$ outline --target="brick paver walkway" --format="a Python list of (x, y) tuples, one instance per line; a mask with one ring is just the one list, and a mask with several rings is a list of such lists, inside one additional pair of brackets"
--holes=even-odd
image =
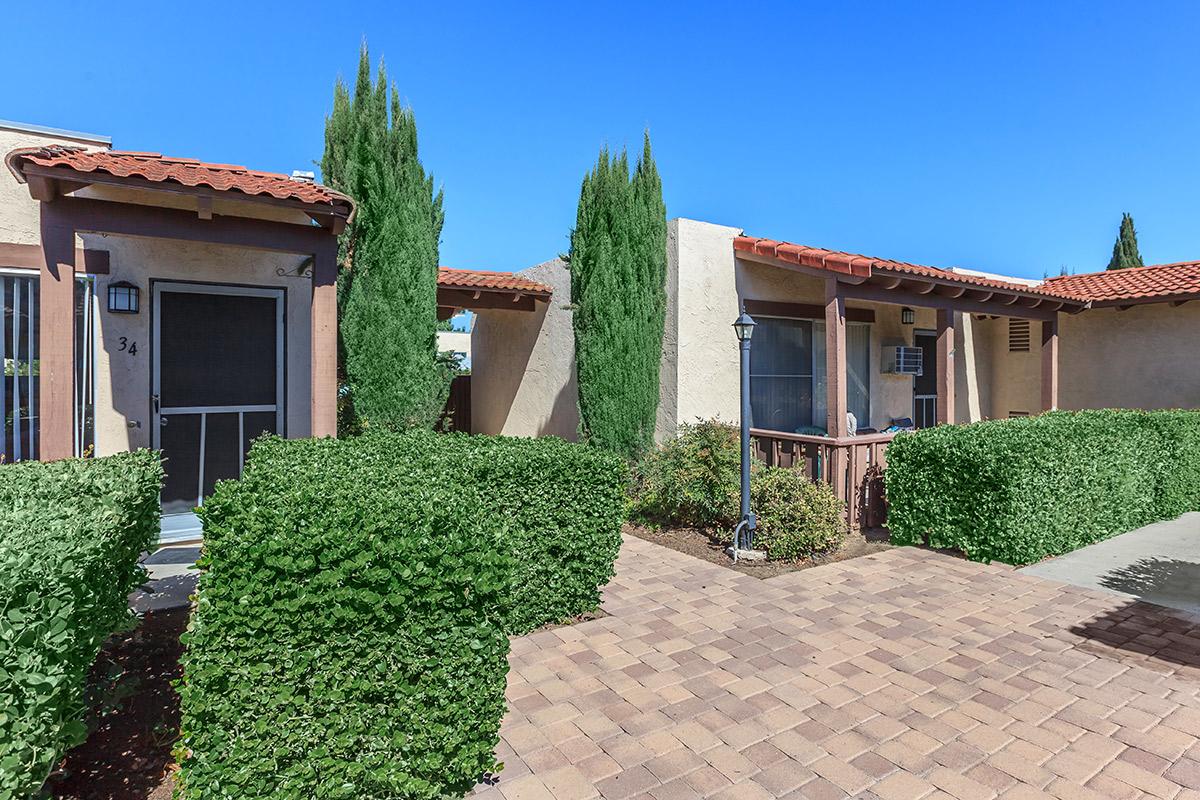
[(1200, 619), (1016, 573), (913, 549), (899, 549), (762, 581), (629, 537), (603, 603), (610, 617), (514, 639), (508, 693), (510, 703), (498, 755), (507, 765), (494, 785), (477, 788), (476, 800), (550, 800), (836, 798), (1138, 798), (1200, 800)]

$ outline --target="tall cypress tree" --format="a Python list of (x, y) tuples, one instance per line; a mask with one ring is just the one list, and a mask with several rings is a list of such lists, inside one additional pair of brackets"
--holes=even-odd
[(1122, 219), (1118, 236), (1114, 245), (1111, 259), (1106, 269), (1113, 270), (1145, 266), (1138, 248), (1136, 232), (1132, 218), (1129, 213), (1124, 213)]
[(321, 164), (323, 179), (329, 186), (352, 195), (359, 206), (355, 221), (342, 236), (339, 252), (348, 269), (343, 270), (339, 293), (342, 374), (351, 403), (342, 414), (343, 427), (356, 428), (362, 424), (396, 428), (432, 425), (440, 415), (448, 387), (449, 374), (438, 364), (435, 334), (438, 248), (443, 219), (442, 198), (419, 161), (415, 118), (411, 109), (404, 107), (381, 62), (375, 82), (371, 78), (369, 54), (363, 45), (353, 97), (339, 79), (335, 87), (333, 111), (327, 119), (325, 149)]
[(569, 256), (582, 439), (634, 459), (652, 444), (659, 398), (659, 369), (665, 313), (666, 225), (660, 180), (653, 158), (647, 133), (642, 154), (631, 178), (627, 154), (612, 156), (602, 148), (596, 166), (583, 179)]

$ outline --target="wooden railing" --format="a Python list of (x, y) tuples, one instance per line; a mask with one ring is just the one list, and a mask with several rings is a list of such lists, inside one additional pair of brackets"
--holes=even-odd
[(848, 526), (852, 529), (878, 527), (886, 522), (886, 500), (884, 495), (882, 474), (886, 464), (886, 450), (895, 433), (871, 434), (834, 438), (751, 428), (754, 455), (769, 465), (802, 470), (811, 480), (829, 484), (837, 497), (846, 502)]

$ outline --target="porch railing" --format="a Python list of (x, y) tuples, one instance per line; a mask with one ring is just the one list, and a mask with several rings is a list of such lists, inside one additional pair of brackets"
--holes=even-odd
[(752, 428), (751, 433), (754, 451), (757, 457), (769, 465), (802, 470), (812, 481), (829, 484), (836, 495), (846, 503), (848, 526), (852, 529), (876, 527), (885, 524), (887, 511), (882, 477), (886, 462), (886, 450), (895, 433), (883, 433), (834, 438)]

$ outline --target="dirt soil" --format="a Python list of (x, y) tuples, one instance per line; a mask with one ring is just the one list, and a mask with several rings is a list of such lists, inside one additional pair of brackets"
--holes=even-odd
[[(171, 800), (174, 764), (171, 751), (178, 734), (180, 718), (178, 697), (170, 683), (180, 676), (179, 660), (183, 649), (178, 638), (187, 626), (189, 609), (148, 612), (137, 628), (110, 641), (102, 651), (92, 672), (91, 686), (111, 708), (92, 723), (96, 726), (87, 741), (68, 753), (47, 786), (53, 797), (68, 800)], [(121, 674), (114, 687), (109, 676)]]
[(791, 572), (871, 554), (890, 548), (887, 529), (875, 529), (850, 534), (838, 549), (806, 559), (790, 561), (739, 561), (735, 564), (724, 551), (730, 542), (726, 533), (686, 527), (674, 528), (653, 528), (628, 522), (624, 528), (625, 532), (643, 539), (742, 573), (764, 579)]

